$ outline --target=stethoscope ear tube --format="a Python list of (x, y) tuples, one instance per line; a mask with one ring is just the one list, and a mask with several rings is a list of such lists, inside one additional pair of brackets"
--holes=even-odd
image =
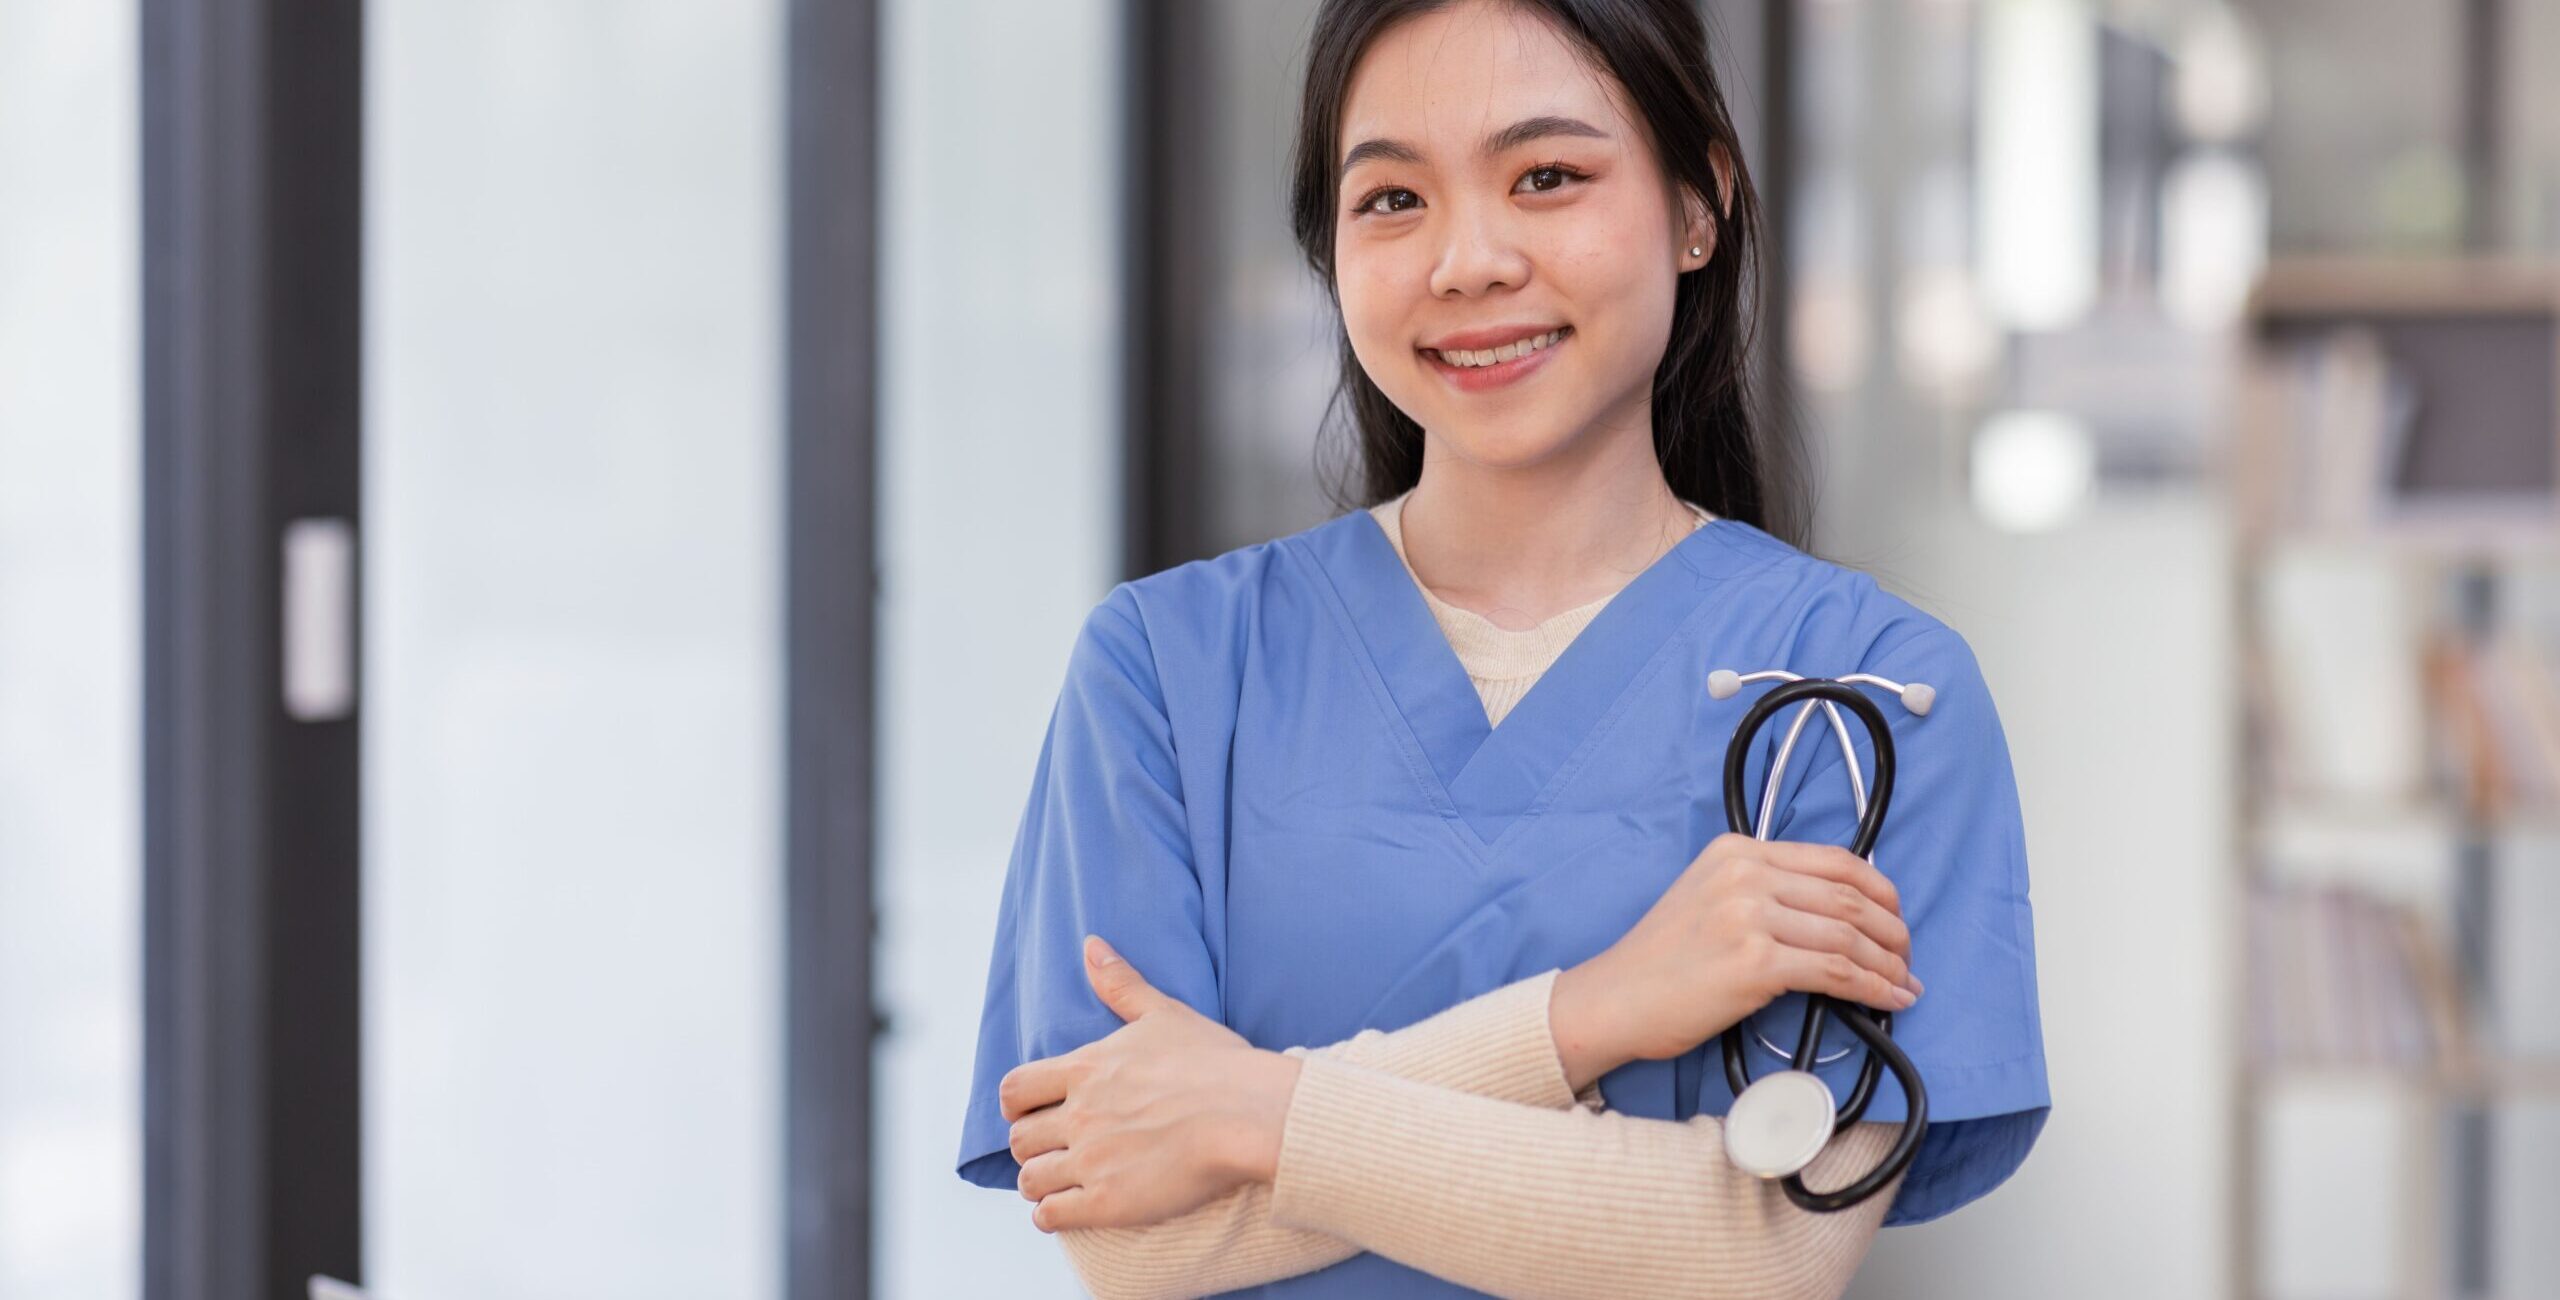
[[(1747, 761), (1759, 730), (1772, 716), (1789, 705), (1808, 700), (1829, 700), (1850, 709), (1867, 729), (1874, 749), (1874, 768), (1867, 801), (1848, 849), (1860, 858), (1869, 857), (1880, 834), (1894, 784), (1896, 761), (1889, 728), (1881, 709), (1857, 687), (1828, 679), (1809, 678), (1780, 684), (1755, 701), (1737, 728), (1728, 747), (1724, 771), (1724, 797), (1730, 830), (1746, 835), (1754, 834), (1745, 779)], [(1844, 761), (1854, 762), (1854, 755), (1844, 755)]]
[[(1850, 1095), (1834, 1122), (1834, 1135), (1860, 1120), (1883, 1069), (1891, 1068), (1905, 1095), (1907, 1110), (1896, 1144), (1873, 1171), (1844, 1187), (1819, 1193), (1806, 1187), (1800, 1174), (1786, 1175), (1781, 1184), (1790, 1201), (1807, 1210), (1831, 1213), (1872, 1197), (1909, 1166), (1926, 1131), (1927, 1097), (1916, 1067), (1890, 1035), (1891, 1013), (1838, 1004), (1839, 1020), (1871, 1049)], [(1745, 778), (1748, 758), (1759, 730), (1779, 711), (1805, 700), (1828, 700), (1850, 709), (1866, 727), (1874, 749), (1872, 783), (1849, 850), (1861, 858), (1869, 857), (1880, 834), (1895, 779), (1895, 755), (1887, 720), (1875, 703), (1853, 685), (1828, 679), (1808, 678), (1784, 683), (1757, 699), (1738, 726), (1729, 745), (1723, 776), (1729, 829), (1747, 836), (1754, 833)], [(1836, 1005), (1827, 995), (1810, 994), (1794, 1060), (1803, 1068), (1815, 1060), (1823, 1025)], [(1737, 1098), (1750, 1084), (1743, 1024), (1737, 1023), (1722, 1034), (1722, 1047), (1728, 1082)], [(1854, 765), (1854, 753), (1843, 758)]]

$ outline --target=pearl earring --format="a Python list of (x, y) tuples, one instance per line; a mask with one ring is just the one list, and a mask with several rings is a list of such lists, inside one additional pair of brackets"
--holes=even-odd
[(1700, 257), (1704, 255), (1704, 251), (1703, 246), (1693, 245), (1689, 251), (1689, 255), (1693, 257)]

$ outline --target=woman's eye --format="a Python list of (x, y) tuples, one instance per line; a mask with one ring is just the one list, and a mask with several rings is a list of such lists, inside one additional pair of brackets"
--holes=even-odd
[[(1354, 215), (1391, 215), (1412, 210), (1420, 206), (1420, 197), (1409, 189), (1389, 186), (1368, 192), (1352, 209)], [(1562, 188), (1569, 183), (1587, 179), (1586, 174), (1564, 164), (1548, 164), (1530, 168), (1515, 185), (1515, 192), (1546, 193)]]
[[(1363, 198), (1355, 208), (1355, 212), (1382, 215), (1405, 211), (1419, 204), (1419, 196), (1406, 188), (1388, 187), (1372, 192)], [(1388, 206), (1382, 210), (1377, 205), (1381, 199), (1388, 201)]]
[(1548, 192), (1561, 187), (1569, 181), (1581, 178), (1581, 173), (1559, 164), (1551, 164), (1534, 167), (1522, 175), (1519, 185), (1527, 188), (1531, 192)]

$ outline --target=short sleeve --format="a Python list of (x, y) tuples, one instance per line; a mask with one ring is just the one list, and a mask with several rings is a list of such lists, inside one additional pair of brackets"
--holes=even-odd
[[(1929, 1100), (1927, 1134), (1885, 1222), (1889, 1226), (1938, 1218), (1989, 1192), (2021, 1165), (2049, 1115), (2023, 821), (2010, 754), (1990, 693), (1968, 644), (1940, 623), (1872, 652), (1858, 670), (1901, 683), (1927, 683), (1937, 694), (1927, 715), (1913, 715), (1884, 687), (1862, 686), (1886, 716), (1896, 755), (1896, 777), (1872, 860), (1896, 886), (1912, 936), (1913, 967), (1926, 989), (1916, 1005), (1893, 1016), (1892, 1034), (1916, 1065)], [(1847, 845), (1858, 823), (1851, 787), (1827, 721), (1818, 713), (1808, 726), (1788, 775), (1794, 791), (1771, 828), (1773, 839)], [(1825, 1032), (1822, 1055), (1844, 1054), (1818, 1071), (1844, 1101), (1866, 1051), (1836, 1023)], [(1805, 999), (1792, 993), (1760, 1011), (1751, 1023), (1784, 1051), (1792, 1053)], [(1907, 1112), (1902, 1089), (1886, 1070), (1864, 1119), (1899, 1122)], [(1702, 1080), (1700, 1108), (1720, 1112), (1731, 1102), (1717, 1053)], [(1873, 756), (1865, 725), (1843, 710), (1862, 772), (1873, 775)], [(1784, 1066), (1773, 1051), (1751, 1042), (1752, 1074)], [(1793, 710), (1771, 720), (1762, 736), (1783, 737)]]
[(1079, 632), (1038, 759), (1003, 884), (957, 1164), (959, 1176), (983, 1187), (1013, 1189), (1019, 1177), (997, 1091), (1004, 1076), (1019, 1064), (1068, 1052), (1117, 1030), (1123, 1022), (1095, 996), (1083, 971), (1083, 937), (1098, 933), (1161, 990), (1213, 1018), (1221, 1018), (1219, 984), (1207, 942), (1202, 888), (1196, 875), (1170, 721), (1138, 607), (1125, 583), (1095, 608)]

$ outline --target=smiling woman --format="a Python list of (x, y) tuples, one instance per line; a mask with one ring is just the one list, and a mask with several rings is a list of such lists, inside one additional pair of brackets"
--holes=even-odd
[[(1970, 649), (1955, 631), (1857, 573), (1807, 554), (1798, 449), (1752, 418), (1749, 327), (1758, 210), (1689, 0), (1330, 0), (1313, 31), (1295, 171), (1294, 231), (1341, 315), (1342, 383), (1363, 472), (1354, 506), (1318, 527), (1119, 585), (1089, 616), (1073, 652), (1006, 872), (958, 1172), (1021, 1195), (1098, 1295), (1838, 1295), (1882, 1223), (1934, 1219), (1984, 1194), (2020, 1165), (2047, 1114), (2021, 814), (2002, 728)], [(1816, 1214), (1726, 1161), (1720, 1120), (1734, 1100), (1708, 1050), (1729, 1026), (1815, 993), (1894, 1012), (1893, 1035), (1928, 1081), (1928, 1132), (1907, 1174), (1861, 1205)], [(1936, 706), (1892, 719), (1903, 799), (1866, 860), (1838, 847), (1858, 819), (1823, 761), (1782, 772), (1770, 841), (1720, 831), (1723, 754), (1751, 701), (1712, 695), (1712, 668), (1769, 664), (1935, 685)], [(1873, 1167), (1911, 1107), (1890, 1079), (1807, 1172), (1826, 1191)], [(1859, 1065), (1836, 1027), (1815, 1069), (1842, 1095)], [(1751, 745), (1764, 780), (1780, 740)]]
[[(1388, 0), (1327, 7), (1314, 35), (1293, 176), (1292, 224), (1299, 247), (1342, 314), (1342, 383), (1371, 499), (1391, 496), (1420, 482), (1424, 428), (1453, 436), (1448, 449), (1466, 460), (1517, 463), (1611, 439), (1582, 437), (1590, 427), (1646, 431), (1671, 495), (1756, 521), (1795, 545), (1808, 544), (1811, 522), (1799, 449), (1753, 418), (1752, 350), (1759, 292), (1760, 207), (1695, 19), (1650, 2), (1446, 5)], [(1475, 383), (1448, 364), (1443, 349), (1486, 349), (1559, 329), (1575, 367), (1538, 359), (1511, 377), (1549, 376), (1492, 400), (1467, 401), (1509, 384)]]

